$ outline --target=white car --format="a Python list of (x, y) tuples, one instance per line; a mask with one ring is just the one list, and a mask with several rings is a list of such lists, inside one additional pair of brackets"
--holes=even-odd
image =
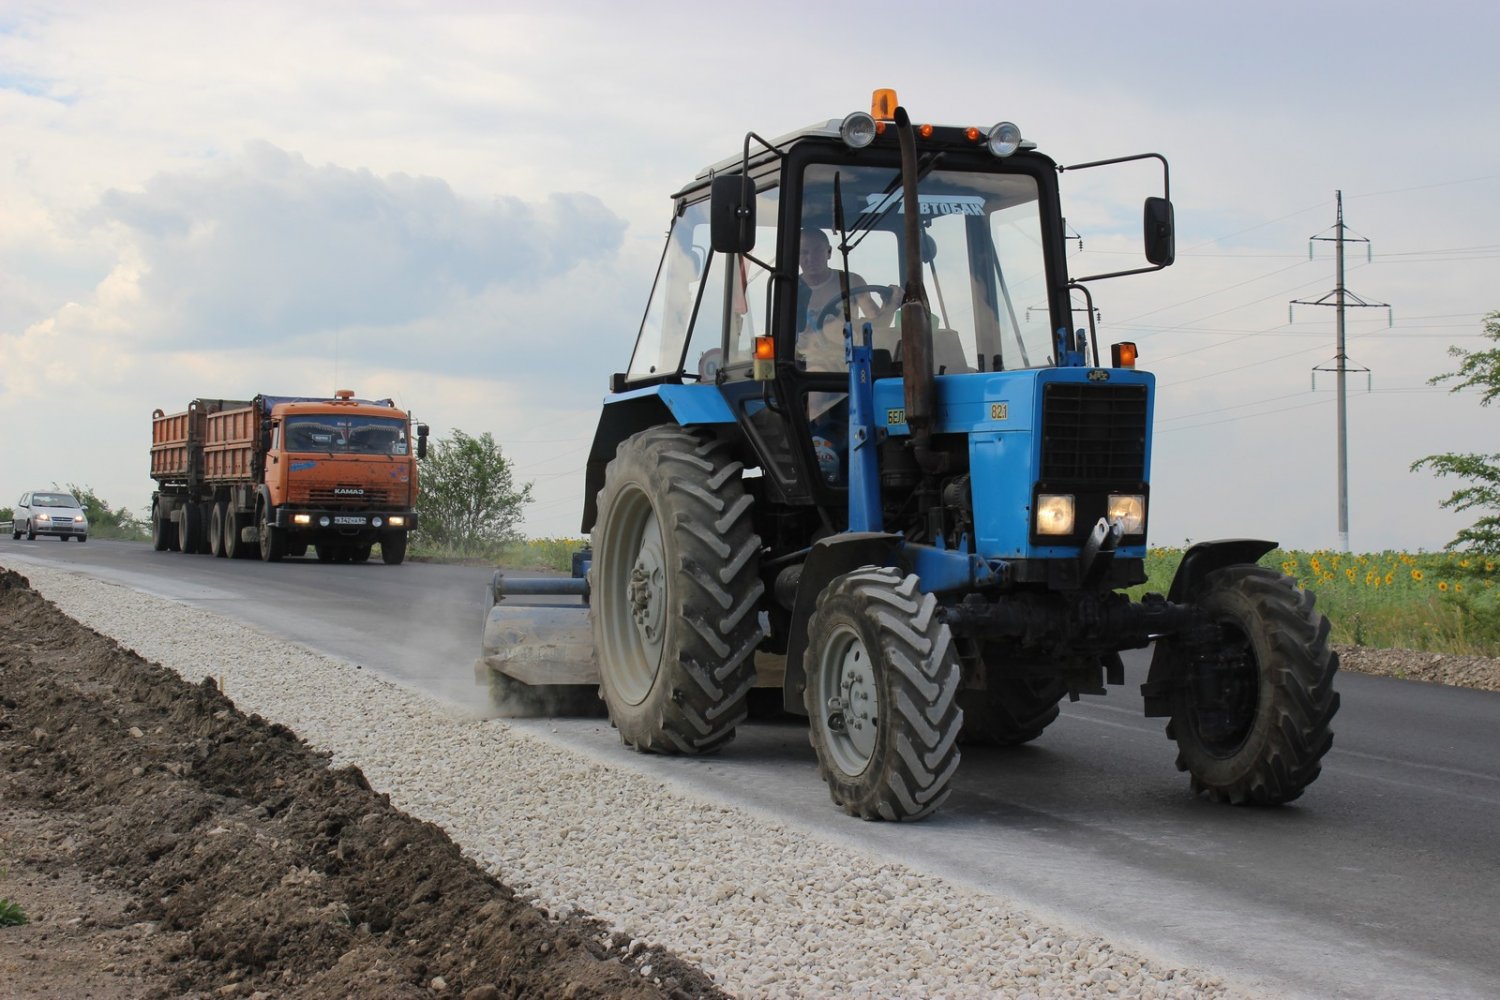
[(70, 493), (53, 491), (35, 491), (23, 494), (14, 509), (12, 525), (13, 538), (18, 539), (25, 533), (28, 539), (34, 539), (39, 535), (53, 535), (64, 541), (71, 537), (86, 543), (88, 534), (88, 522), (79, 500)]

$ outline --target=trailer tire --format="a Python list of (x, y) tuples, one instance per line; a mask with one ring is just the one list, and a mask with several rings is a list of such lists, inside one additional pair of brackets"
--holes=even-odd
[(167, 537), (167, 532), (162, 517), (161, 506), (159, 502), (153, 502), (150, 515), (151, 537), (153, 550), (158, 552), (168, 550), (169, 545)]
[(1331, 720), (1339, 706), (1339, 695), (1332, 687), (1339, 660), (1328, 644), (1330, 623), (1314, 609), (1314, 594), (1300, 589), (1290, 577), (1255, 565), (1230, 565), (1206, 576), (1201, 592), (1191, 597), (1219, 626), (1221, 655), (1229, 661), (1227, 673), (1213, 691), (1178, 664), (1180, 682), (1175, 686), (1167, 735), (1178, 743), (1177, 767), (1190, 773), (1192, 791), (1231, 804), (1279, 805), (1296, 799), (1321, 771), (1321, 760), (1332, 744)]
[(224, 536), (221, 543), (225, 557), (231, 559), (242, 559), (250, 556), (252, 550), (241, 540), (241, 531), (245, 526), (243, 516), (236, 511), (233, 504), (226, 504), (223, 526)]
[(212, 505), (208, 531), (208, 547), (211, 554), (218, 559), (226, 556), (224, 549), (224, 518), (226, 511), (226, 504), (222, 502), (217, 502)]
[(1033, 675), (999, 676), (991, 664), (985, 688), (960, 690), (959, 703), (965, 715), (960, 740), (963, 745), (1004, 747), (1021, 745), (1036, 739), (1060, 715), (1059, 702), (1067, 692), (1067, 682), (1059, 677)]
[(752, 524), (752, 500), (742, 486), (742, 464), (710, 433), (673, 426), (656, 426), (626, 438), (607, 467), (592, 536), (589, 612), (605, 703), (623, 742), (642, 752), (700, 755), (729, 743), (747, 712), (747, 697), (756, 680), (754, 653), (763, 636), (758, 613), (764, 587), (759, 574), (759, 539)]
[(835, 578), (820, 594), (816, 610), (809, 621), (805, 697), (811, 741), (834, 803), (852, 815), (869, 820), (915, 820), (931, 814), (947, 798), (960, 758), (958, 739), (965, 718), (958, 697), (961, 680), (960, 660), (950, 629), (939, 617), (936, 597), (920, 591), (918, 578), (888, 567), (866, 566)]
[(201, 509), (198, 503), (188, 500), (182, 506), (181, 517), (178, 523), (178, 550), (186, 554), (194, 554), (200, 551), (200, 546), (203, 536)]
[(259, 554), (263, 562), (277, 562), (283, 558), (285, 551), (285, 530), (270, 523), (269, 505), (262, 499), (257, 504), (256, 512), (258, 534)]

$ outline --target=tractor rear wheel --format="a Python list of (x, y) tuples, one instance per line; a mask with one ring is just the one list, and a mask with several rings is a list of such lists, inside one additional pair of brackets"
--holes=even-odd
[(1050, 675), (999, 676), (997, 658), (988, 647), (980, 647), (987, 669), (986, 688), (965, 688), (959, 692), (959, 703), (964, 713), (964, 723), (960, 738), (962, 744), (976, 746), (1016, 746), (1035, 740), (1060, 715), (1059, 702), (1067, 692), (1067, 682), (1059, 677)]
[(736, 726), (747, 716), (747, 696), (756, 679), (753, 653), (763, 636), (757, 611), (765, 588), (759, 576), (759, 538), (752, 527), (751, 500), (741, 484), (742, 463), (733, 459), (727, 446), (706, 433), (660, 425), (624, 440), (607, 468), (592, 536), (590, 618), (605, 703), (623, 742), (642, 752), (698, 754), (716, 750), (733, 738)]
[(1196, 673), (1184, 671), (1172, 697), (1172, 714), (1166, 733), (1178, 743), (1177, 768), (1190, 772), (1192, 789), (1222, 803), (1274, 805), (1292, 801), (1320, 774), (1322, 758), (1332, 745), (1331, 719), (1339, 707), (1339, 695), (1332, 688), (1339, 661), (1328, 645), (1330, 623), (1314, 609), (1314, 597), (1286, 576), (1255, 565), (1234, 565), (1209, 574), (1194, 601), (1219, 627), (1218, 663), (1197, 666)]
[(956, 743), (965, 718), (957, 700), (962, 669), (950, 628), (938, 619), (936, 597), (920, 592), (916, 575), (901, 576), (897, 569), (868, 566), (835, 578), (821, 595), (808, 627), (805, 703), (810, 719), (810, 738), (833, 801), (850, 814), (866, 819), (914, 820), (932, 813), (946, 798), (961, 755)]

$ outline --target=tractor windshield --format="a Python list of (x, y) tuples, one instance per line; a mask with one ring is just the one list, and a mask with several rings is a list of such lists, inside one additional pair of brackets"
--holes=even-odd
[[(919, 183), (921, 257), (927, 294), (933, 313), (935, 367), (941, 374), (1049, 366), (1054, 364), (1044, 246), (1036, 179), (1023, 173), (982, 173), (929, 168)], [(874, 327), (874, 347), (898, 353), (900, 288), (904, 281), (905, 225), (899, 172), (897, 168), (815, 164), (806, 168), (803, 185), (797, 316), (799, 360), (810, 371), (842, 368), (842, 327), (846, 315), (839, 271), (847, 271), (850, 316), (858, 323), (868, 319)], [(835, 189), (842, 204), (843, 234), (836, 230)]]

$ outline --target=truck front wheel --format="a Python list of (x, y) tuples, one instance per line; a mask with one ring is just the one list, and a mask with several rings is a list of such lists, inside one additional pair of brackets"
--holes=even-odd
[(1193, 792), (1206, 792), (1213, 800), (1238, 804), (1275, 805), (1295, 800), (1320, 772), (1321, 760), (1333, 743), (1330, 722), (1340, 703), (1332, 685), (1339, 661), (1328, 645), (1329, 622), (1314, 610), (1314, 595), (1299, 589), (1293, 579), (1256, 565), (1234, 565), (1210, 573), (1194, 602), (1211, 617), (1220, 632), (1217, 657), (1189, 668), (1180, 663), (1167, 734), (1179, 744), (1177, 767), (1190, 773)]
[(285, 552), (285, 530), (272, 524), (269, 519), (270, 514), (268, 505), (262, 500), (257, 506), (257, 528), (260, 557), (263, 561), (270, 562), (281, 561)]
[(391, 533), (381, 536), (380, 543), (383, 562), (388, 565), (400, 565), (404, 560), (406, 555), (408, 536), (404, 533)]

